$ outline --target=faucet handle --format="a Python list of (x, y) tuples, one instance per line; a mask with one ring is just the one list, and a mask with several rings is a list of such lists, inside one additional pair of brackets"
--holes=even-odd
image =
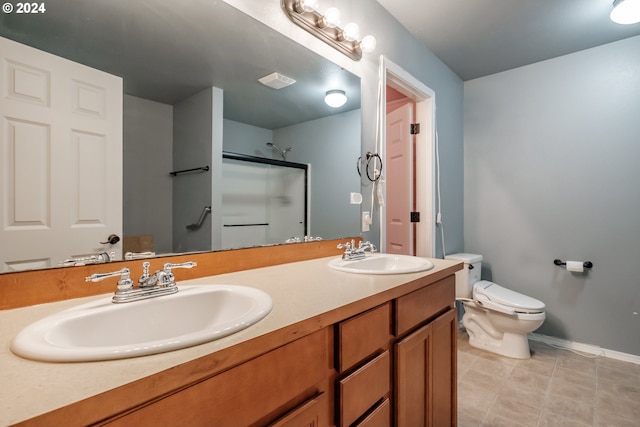
[(95, 273), (92, 275), (85, 278), (85, 282), (98, 282), (110, 277), (112, 277), (120, 275), (121, 277), (118, 281), (117, 289), (120, 291), (124, 291), (133, 288), (133, 282), (130, 277), (130, 272), (129, 268), (124, 268), (115, 272), (107, 273)]
[(197, 266), (196, 262), (189, 261), (184, 263), (175, 264), (171, 263), (165, 263), (162, 271), (157, 273), (159, 285), (164, 287), (175, 286), (175, 276), (171, 269), (178, 268), (191, 268)]
[(354, 242), (353, 240), (350, 242), (342, 243), (337, 245), (337, 248), (340, 249), (344, 249), (347, 251), (351, 250), (353, 246)]
[(178, 263), (180, 264), (166, 263), (164, 265), (164, 270), (166, 273), (170, 273), (172, 269), (177, 268), (189, 268), (189, 269), (194, 267), (197, 266), (197, 262), (188, 261), (190, 262)]
[(377, 251), (377, 250), (376, 246), (369, 241), (364, 241), (366, 242), (360, 241), (359, 244), (358, 248), (364, 250), (369, 249), (372, 253)]

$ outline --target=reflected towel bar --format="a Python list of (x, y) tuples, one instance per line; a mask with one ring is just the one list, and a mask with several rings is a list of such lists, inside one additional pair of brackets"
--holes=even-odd
[(168, 173), (172, 176), (175, 176), (179, 174), (197, 171), (209, 171), (209, 167), (207, 164), (207, 166), (189, 169), (177, 171), (175, 171)]

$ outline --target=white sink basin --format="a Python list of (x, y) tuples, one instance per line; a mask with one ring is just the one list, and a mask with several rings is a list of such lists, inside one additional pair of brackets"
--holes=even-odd
[(375, 253), (360, 260), (344, 260), (341, 258), (332, 259), (328, 265), (332, 269), (351, 273), (383, 275), (384, 274), (395, 274), (412, 273), (430, 270), (435, 266), (429, 259), (420, 257), (380, 253)]
[(119, 359), (159, 353), (184, 348), (218, 339), (246, 328), (263, 319), (271, 310), (273, 305), (271, 297), (259, 289), (233, 285), (199, 285), (179, 287), (179, 293), (123, 304), (113, 304), (110, 296), (60, 312), (35, 322), (24, 329), (15, 337), (10, 349), (19, 356), (36, 360), (58, 362), (69, 362)]

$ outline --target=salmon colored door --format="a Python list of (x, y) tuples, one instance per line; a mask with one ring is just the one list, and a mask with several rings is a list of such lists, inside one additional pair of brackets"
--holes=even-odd
[(384, 251), (388, 253), (414, 255), (414, 240), (413, 225), (410, 220), (411, 213), (414, 209), (413, 155), (412, 136), (410, 132), (410, 125), (413, 119), (413, 105), (409, 103), (388, 113), (386, 120), (385, 173), (386, 185), (386, 243)]

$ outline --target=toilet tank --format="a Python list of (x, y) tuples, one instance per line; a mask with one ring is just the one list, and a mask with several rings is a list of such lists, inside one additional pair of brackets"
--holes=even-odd
[(456, 298), (472, 298), (473, 285), (477, 282), (481, 280), (481, 273), (482, 255), (465, 253), (458, 253), (445, 256), (445, 259), (461, 261), (465, 264), (463, 270), (456, 272)]

